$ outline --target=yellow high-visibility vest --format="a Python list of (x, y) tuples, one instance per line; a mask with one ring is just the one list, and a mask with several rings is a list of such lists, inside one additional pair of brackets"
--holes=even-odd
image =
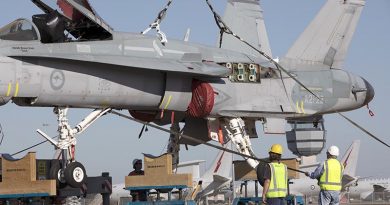
[(281, 163), (269, 163), (269, 164), (271, 171), (271, 176), (270, 185), (268, 191), (266, 194), (266, 198), (271, 198), (286, 197), (287, 193), (287, 188), (288, 178), (287, 171), (287, 167), (285, 164)]
[(342, 183), (343, 170), (344, 168), (342, 164), (336, 159), (329, 159), (324, 162), (324, 171), (320, 178), (320, 182), (319, 183), (321, 190), (336, 191), (340, 191), (342, 186), (341, 181)]

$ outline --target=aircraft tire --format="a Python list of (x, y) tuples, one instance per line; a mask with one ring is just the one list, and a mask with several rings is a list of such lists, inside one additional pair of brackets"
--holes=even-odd
[(64, 188), (66, 185), (64, 179), (61, 179), (61, 171), (62, 167), (60, 161), (56, 160), (52, 160), (51, 162), (51, 166), (49, 172), (49, 179), (56, 180), (56, 187), (60, 188)]
[(86, 180), (87, 177), (85, 168), (84, 167), (81, 163), (77, 162), (76, 162), (69, 163), (64, 172), (65, 179), (67, 184), (71, 186), (71, 187), (78, 188), (82, 187), (82, 186)]

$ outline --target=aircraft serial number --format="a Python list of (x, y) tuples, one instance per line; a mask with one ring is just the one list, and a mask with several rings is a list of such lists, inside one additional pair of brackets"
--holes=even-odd
[(319, 99), (315, 96), (311, 94), (308, 94), (304, 96), (304, 101), (306, 105), (306, 103), (311, 104), (324, 104), (324, 96), (320, 95), (316, 95), (321, 99)]

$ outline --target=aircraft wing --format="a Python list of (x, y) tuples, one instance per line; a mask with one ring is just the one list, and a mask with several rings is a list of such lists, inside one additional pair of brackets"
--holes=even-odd
[(38, 56), (31, 56), (27, 55), (21, 56), (8, 56), (18, 59), (22, 61), (27, 61), (31, 60), (33, 62), (39, 60), (41, 63), (53, 61), (59, 62), (63, 61), (65, 64), (70, 62), (91, 64), (92, 65), (97, 63), (104, 64), (121, 67), (124, 69), (145, 69), (168, 72), (172, 72), (181, 73), (194, 76), (214, 76), (223, 77), (229, 75), (230, 72), (227, 68), (211, 62), (184, 62), (173, 60), (164, 60), (160, 59), (125, 56), (99, 55), (90, 55), (68, 54), (64, 55), (52, 54), (41, 54)]

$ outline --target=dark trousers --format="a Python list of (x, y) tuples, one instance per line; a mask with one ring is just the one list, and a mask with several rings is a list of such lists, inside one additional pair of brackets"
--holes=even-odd
[(285, 198), (279, 197), (281, 198), (267, 198), (266, 200), (268, 205), (285, 205)]

